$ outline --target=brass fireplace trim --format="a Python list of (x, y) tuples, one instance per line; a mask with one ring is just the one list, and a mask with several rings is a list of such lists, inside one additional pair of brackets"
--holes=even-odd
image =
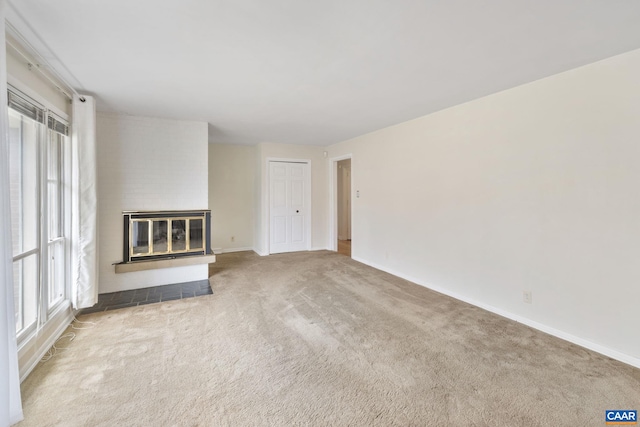
[[(123, 211), (123, 260), (120, 265), (127, 264), (166, 261), (188, 258), (194, 258), (212, 255), (210, 230), (211, 224), (211, 210), (186, 210), (182, 211)], [(176, 221), (184, 222), (175, 228), (173, 226)], [(163, 245), (154, 249), (154, 239), (156, 245)], [(191, 246), (196, 243), (198, 247)], [(155, 249), (161, 249), (156, 253)], [(179, 241), (180, 246), (176, 247)]]
[[(185, 216), (181, 217), (169, 217), (139, 218), (131, 218), (129, 230), (129, 255), (132, 261), (134, 258), (154, 255), (176, 254), (192, 252), (200, 252), (204, 250), (205, 242), (205, 236), (208, 231), (206, 225), (205, 217), (200, 216)], [(137, 222), (148, 222), (148, 252), (144, 253), (134, 253), (133, 238), (133, 224)], [(167, 222), (167, 250), (160, 252), (153, 251), (153, 222)], [(185, 221), (185, 250), (173, 250), (173, 238), (168, 237), (172, 229), (172, 221), (181, 221)], [(201, 246), (196, 248), (191, 248), (190, 243), (191, 238), (190, 227), (190, 220), (195, 220), (202, 221), (202, 229), (203, 237)]]

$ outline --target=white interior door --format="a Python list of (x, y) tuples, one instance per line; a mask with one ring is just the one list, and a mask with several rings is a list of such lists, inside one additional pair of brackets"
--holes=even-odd
[(309, 171), (309, 163), (304, 163), (269, 161), (270, 180), (270, 253), (279, 253), (309, 250), (310, 204)]

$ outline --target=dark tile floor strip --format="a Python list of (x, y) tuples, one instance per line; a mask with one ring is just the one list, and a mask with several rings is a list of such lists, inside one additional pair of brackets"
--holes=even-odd
[(97, 304), (90, 308), (83, 309), (80, 314), (86, 314), (123, 308), (179, 299), (190, 298), (204, 295), (213, 294), (210, 285), (209, 280), (196, 281), (153, 287), (110, 293), (99, 295)]

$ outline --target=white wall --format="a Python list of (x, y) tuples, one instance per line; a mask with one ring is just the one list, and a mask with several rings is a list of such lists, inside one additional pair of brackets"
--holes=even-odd
[(311, 160), (311, 198), (312, 202), (311, 227), (311, 250), (327, 249), (328, 192), (327, 159), (323, 156), (324, 148), (315, 146), (297, 145), (270, 143), (260, 143), (256, 148), (256, 177), (254, 198), (256, 205), (256, 210), (254, 244), (254, 250), (261, 255), (268, 255), (269, 231), (269, 212), (267, 200), (268, 184), (268, 177), (266, 163), (268, 158), (275, 158), (305, 160)]
[[(361, 193), (353, 202), (353, 258), (527, 323), (640, 367), (640, 341), (638, 337), (640, 289), (640, 198), (637, 191), (640, 180), (640, 49), (340, 143), (329, 148), (330, 158), (353, 152), (352, 172), (353, 188)], [(523, 304), (523, 290), (532, 291), (533, 304)]]
[(248, 250), (253, 249), (254, 221), (254, 198), (255, 162), (256, 150), (255, 146), (248, 146), (225, 144), (209, 144), (209, 207), (212, 217), (211, 243), (213, 248), (228, 252), (236, 250)]
[(208, 205), (208, 137), (207, 123), (104, 114), (98, 114), (97, 123), (99, 254), (99, 292), (104, 293), (175, 283), (206, 279), (208, 275), (207, 264), (201, 265), (116, 274), (112, 264), (122, 261), (123, 229), (122, 211), (133, 210), (173, 210), (206, 209)]

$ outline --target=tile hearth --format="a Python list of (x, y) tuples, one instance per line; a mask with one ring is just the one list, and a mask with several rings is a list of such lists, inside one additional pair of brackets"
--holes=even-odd
[(213, 294), (208, 279), (204, 280), (174, 284), (104, 294), (100, 294), (98, 298), (98, 302), (95, 306), (81, 310), (81, 314), (86, 314), (148, 304), (171, 300), (188, 298), (205, 295)]

